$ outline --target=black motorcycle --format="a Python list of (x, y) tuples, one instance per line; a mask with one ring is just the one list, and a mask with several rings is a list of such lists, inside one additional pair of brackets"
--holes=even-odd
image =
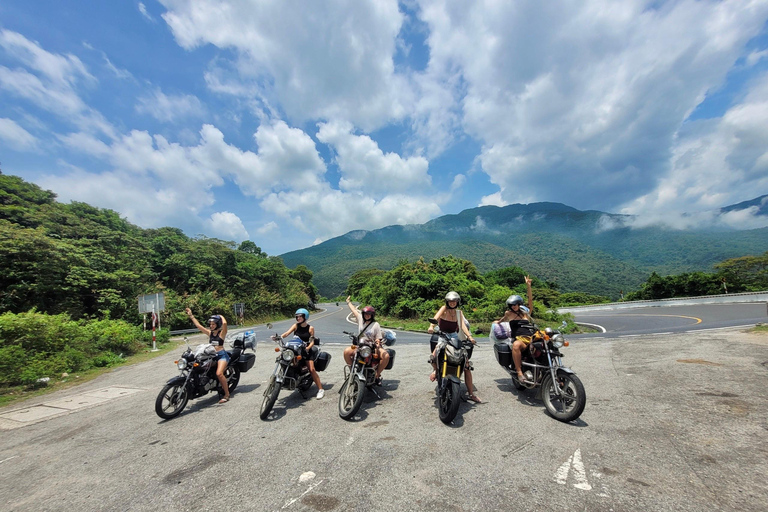
[[(298, 388), (303, 398), (306, 398), (305, 392), (312, 386), (313, 380), (306, 362), (302, 356), (302, 352), (306, 345), (300, 338), (295, 337), (288, 341), (283, 340), (280, 335), (276, 334), (270, 338), (279, 345), (275, 349), (278, 354), (275, 368), (266, 388), (260, 411), (260, 419), (265, 420), (271, 411), (282, 387), (292, 391)], [(332, 356), (328, 353), (318, 350), (317, 356), (313, 359), (316, 371), (320, 372), (325, 370), (330, 362)], [(315, 338), (315, 345), (319, 345), (319, 339)]]
[[(345, 365), (344, 370), (344, 383), (340, 389), (339, 404), (339, 416), (346, 420), (351, 420), (360, 409), (366, 389), (370, 389), (380, 399), (381, 397), (374, 388), (376, 372), (380, 360), (375, 354), (375, 341), (366, 338), (349, 332), (343, 331), (349, 337), (356, 349), (352, 361), (352, 367)], [(396, 351), (393, 349), (385, 348), (391, 357), (385, 369), (389, 370), (393, 367)], [(385, 344), (394, 344), (395, 337), (393, 332), (387, 331), (384, 338)]]
[[(225, 394), (216, 375), (217, 365), (216, 357), (217, 351), (213, 344), (200, 344), (194, 350), (187, 344), (187, 349), (175, 363), (180, 371), (180, 375), (168, 381), (156, 398), (155, 409), (158, 416), (164, 419), (171, 419), (177, 416), (183, 411), (189, 400), (201, 397), (212, 391), (217, 391), (221, 397)], [(253, 331), (237, 334), (231, 341), (233, 348), (227, 351), (230, 361), (224, 373), (231, 394), (237, 386), (240, 379), (240, 374), (246, 372), (253, 367), (255, 360), (255, 354), (245, 353), (246, 348), (255, 351), (256, 341)]]
[[(575, 420), (582, 414), (586, 403), (586, 396), (584, 386), (572, 369), (563, 366), (561, 348), (569, 345), (560, 331), (549, 328), (542, 331), (528, 321), (511, 321), (509, 338), (504, 340), (494, 339), (494, 352), (498, 363), (509, 373), (516, 388), (520, 390), (541, 387), (544, 404), (549, 414), (559, 421), (568, 422)], [(522, 350), (522, 369), (526, 382), (519, 381), (512, 357), (511, 345), (517, 335), (531, 335), (531, 341), (527, 348)], [(564, 321), (561, 329), (566, 325)]]
[(436, 373), (438, 386), (437, 396), (439, 416), (441, 421), (447, 424), (451, 423), (457, 414), (461, 399), (460, 389), (461, 385), (461, 378), (468, 360), (469, 349), (473, 344), (468, 340), (461, 341), (456, 337), (452, 337), (442, 333), (437, 325), (438, 321), (432, 318), (428, 321), (434, 325), (433, 329), (438, 338), (437, 343), (437, 352), (435, 360), (437, 367)]

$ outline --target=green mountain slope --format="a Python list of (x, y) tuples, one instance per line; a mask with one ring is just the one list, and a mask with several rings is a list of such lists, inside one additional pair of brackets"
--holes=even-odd
[[(562, 291), (579, 291), (618, 298), (620, 292), (636, 289), (652, 271), (665, 274), (711, 269), (713, 264), (729, 258), (752, 254), (760, 254), (768, 250), (768, 228), (743, 231), (713, 230), (683, 231), (652, 227), (634, 229), (624, 226), (632, 219), (628, 216), (592, 211), (581, 211), (559, 203), (536, 203), (527, 205), (491, 206), (475, 208), (438, 218), (421, 225), (391, 226), (372, 231), (354, 231), (309, 248), (281, 255), (287, 266), (306, 265), (314, 274), (313, 281), (324, 296), (336, 296), (344, 291), (348, 277), (357, 271), (366, 268), (390, 269), (401, 259), (412, 261), (422, 257), (429, 260), (450, 254), (473, 262), (481, 272), (514, 265), (524, 268), (540, 278), (557, 283)], [(753, 206), (760, 198), (743, 204)]]

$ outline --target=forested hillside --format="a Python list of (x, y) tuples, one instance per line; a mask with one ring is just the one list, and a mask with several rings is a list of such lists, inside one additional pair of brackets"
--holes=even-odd
[(312, 273), (300, 266), (293, 270), (287, 268), (280, 258), (267, 256), (253, 242), (247, 241), (237, 246), (232, 242), (202, 237), (190, 239), (177, 228), (143, 229), (128, 222), (113, 211), (75, 202), (68, 204), (58, 203), (54, 194), (14, 176), (0, 175), (0, 312), (20, 313), (32, 309), (51, 314), (63, 313), (74, 319), (87, 318), (123, 319), (135, 324), (140, 320), (137, 309), (137, 296), (164, 291), (167, 311), (160, 322), (173, 327), (190, 327), (182, 308), (190, 307), (201, 316), (217, 312), (231, 316), (234, 303), (245, 303), (245, 315), (252, 318), (275, 313), (288, 313), (315, 300), (316, 290), (311, 282)]
[[(343, 292), (348, 278), (356, 271), (368, 268), (391, 269), (403, 258), (413, 262), (421, 256), (428, 260), (450, 255), (472, 261), (480, 272), (516, 265), (558, 286), (560, 290), (584, 292), (618, 299), (621, 294), (637, 289), (653, 271), (663, 275), (686, 272), (711, 271), (716, 263), (732, 258), (761, 254), (768, 249), (768, 228), (739, 231), (720, 228), (707, 230), (675, 230), (656, 227), (630, 228), (628, 216), (592, 211), (582, 211), (557, 203), (537, 203), (529, 205), (489, 206), (466, 210), (456, 215), (443, 216), (422, 225), (392, 226), (373, 231), (355, 231), (303, 250), (286, 253), (282, 257), (287, 265), (305, 264), (314, 274), (313, 282), (324, 296), (335, 296)], [(744, 207), (754, 206), (758, 200), (743, 203)]]

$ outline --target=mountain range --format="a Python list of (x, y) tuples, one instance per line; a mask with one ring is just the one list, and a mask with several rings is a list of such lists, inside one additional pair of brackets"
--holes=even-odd
[(768, 220), (768, 195), (710, 212), (707, 223), (696, 228), (674, 229), (657, 225), (641, 225), (636, 217), (590, 210), (582, 211), (563, 204), (548, 202), (478, 207), (439, 217), (420, 225), (395, 225), (371, 231), (353, 231), (311, 247), (280, 255), (288, 268), (303, 264), (314, 273), (313, 282), (325, 297), (335, 297), (344, 292), (349, 275), (366, 268), (391, 269), (401, 260), (415, 261), (422, 256), (426, 261), (449, 255), (472, 261), (482, 273), (509, 266), (517, 266), (544, 280), (555, 283), (561, 291), (578, 291), (615, 298), (638, 288), (654, 271), (662, 275), (696, 271), (712, 271), (715, 264), (729, 258), (761, 254), (768, 249), (768, 227), (740, 230), (718, 221), (718, 217), (743, 211)]

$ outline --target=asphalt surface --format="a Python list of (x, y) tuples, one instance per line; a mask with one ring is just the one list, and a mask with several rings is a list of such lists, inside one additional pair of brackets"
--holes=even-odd
[[(272, 342), (259, 343), (255, 368), (243, 375), (230, 403), (217, 406), (214, 394), (195, 400), (177, 419), (162, 421), (154, 413), (154, 399), (165, 381), (177, 374), (173, 361), (183, 349), (139, 365), (119, 368), (83, 385), (0, 410), (0, 495), (4, 510), (201, 510), (338, 511), (361, 510), (765, 510), (768, 502), (768, 408), (765, 386), (768, 375), (768, 337), (733, 329), (629, 338), (575, 339), (565, 351), (565, 360), (582, 379), (589, 399), (582, 417), (567, 425), (550, 418), (534, 391), (515, 392), (487, 342), (482, 340), (474, 355), (476, 390), (486, 404), (463, 403), (453, 426), (440, 423), (434, 400), (434, 385), (428, 381), (427, 337), (419, 334), (423, 343), (397, 343), (395, 367), (386, 373), (381, 400), (369, 393), (356, 420), (348, 423), (337, 416), (338, 392), (342, 382), (343, 335), (336, 335), (346, 314), (340, 309), (311, 317), (334, 359), (321, 377), (326, 389), (325, 399), (303, 398), (296, 392), (283, 391), (267, 422), (257, 417), (262, 395), (275, 358)], [(266, 329), (259, 327), (259, 340), (266, 339)], [(42, 410), (54, 414), (34, 419)]]
[(584, 335), (588, 337), (597, 337), (621, 335), (633, 335), (681, 332), (750, 325), (762, 322), (768, 322), (768, 305), (764, 302), (750, 303), (701, 304), (694, 305), (655, 307), (642, 307), (627, 309), (606, 309), (602, 311), (574, 312), (574, 316), (577, 322), (591, 324), (607, 332)]

